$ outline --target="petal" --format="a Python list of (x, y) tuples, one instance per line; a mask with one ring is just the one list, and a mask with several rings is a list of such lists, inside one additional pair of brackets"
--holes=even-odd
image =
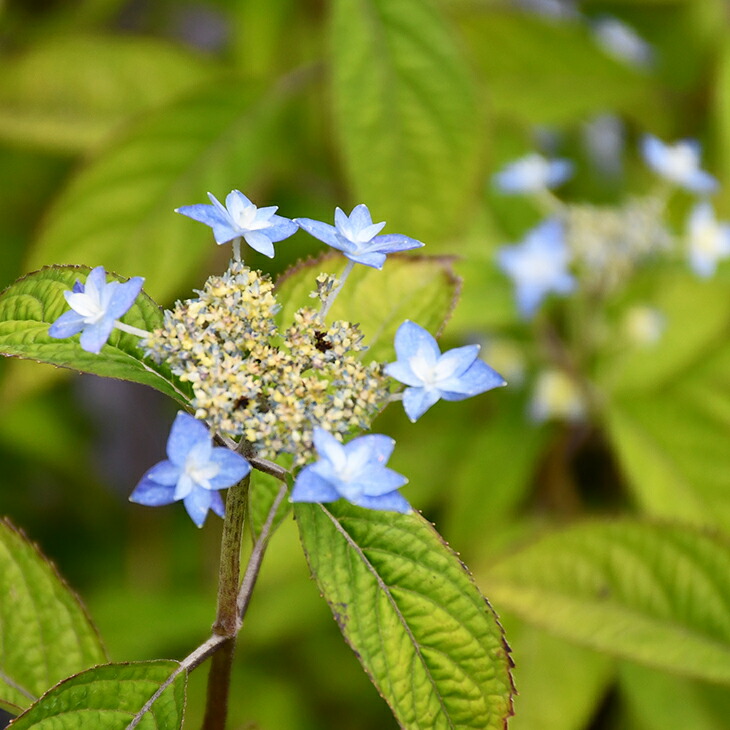
[(221, 447), (217, 447), (212, 450), (210, 461), (218, 465), (220, 470), (217, 475), (210, 479), (210, 484), (212, 489), (220, 489), (227, 488), (241, 481), (251, 470), (250, 464), (243, 456), (229, 449)]
[(352, 261), (380, 270), (383, 266), (386, 260), (386, 255), (378, 252), (352, 253), (342, 249), (346, 257)]
[(693, 192), (700, 194), (707, 194), (715, 192), (719, 186), (718, 180), (713, 176), (706, 172), (701, 170), (696, 170), (688, 177), (682, 181), (684, 187)]
[(439, 388), (441, 386), (441, 381), (452, 378), (456, 378), (467, 370), (474, 362), (478, 356), (480, 348), (479, 345), (469, 345), (455, 348), (454, 348), (441, 355), (435, 367), (435, 375), (438, 381)]
[(133, 305), (142, 288), (145, 279), (141, 277), (132, 277), (129, 281), (122, 283), (116, 289), (107, 309), (108, 315), (114, 319), (117, 319), (124, 315)]
[(93, 268), (87, 277), (84, 291), (88, 294), (90, 289), (92, 289), (99, 293), (103, 291), (106, 286), (106, 273), (103, 266), (98, 266)]
[(423, 382), (413, 371), (407, 361), (398, 361), (386, 364), (384, 370), (385, 374), (406, 385), (413, 386), (421, 386)]
[(549, 162), (546, 184), (549, 188), (557, 187), (571, 177), (573, 173), (574, 166), (572, 162), (568, 160), (556, 159)]
[(217, 493), (200, 488), (194, 488), (183, 500), (184, 505), (189, 515), (196, 526), (201, 527), (204, 523), (209, 509), (212, 503), (211, 497)]
[(380, 434), (369, 434), (354, 439), (344, 446), (344, 450), (347, 460), (347, 470), (359, 478), (360, 473), (382, 468), (387, 462), (395, 446), (395, 441), (390, 437)]
[(378, 252), (386, 254), (409, 250), (422, 247), (426, 244), (413, 238), (399, 234), (387, 234), (385, 235), (377, 236), (372, 240), (368, 246), (368, 252)]
[(106, 317), (96, 323), (86, 326), (81, 334), (80, 345), (84, 350), (95, 354), (98, 354), (107, 342), (114, 328), (114, 322), (112, 318)]
[(244, 232), (243, 236), (249, 246), (256, 251), (270, 258), (273, 258), (275, 254), (274, 248), (271, 240), (265, 233), (258, 231), (249, 231)]
[(183, 500), (196, 490), (202, 488), (191, 478), (192, 477), (183, 470), (176, 484), (174, 492), (174, 497), (175, 501)]
[[(356, 238), (361, 244), (365, 242), (370, 243), (385, 226), (385, 222), (380, 222), (380, 223), (368, 225), (357, 232)], [(369, 245), (367, 249), (371, 249)]]
[(441, 356), (439, 347), (434, 337), (424, 328), (409, 320), (405, 320), (399, 327), (395, 335), (394, 344), (399, 361), (407, 361), (414, 357), (419, 356), (425, 359), (431, 364), (435, 364)]
[(378, 468), (360, 478), (356, 482), (358, 488), (357, 493), (369, 496), (380, 496), (395, 490), (405, 485), (409, 481), (405, 476), (389, 468)]
[(227, 209), (212, 193), (208, 192), (207, 194), (213, 206), (220, 214), (222, 219), (226, 220), (230, 219), (230, 215)]
[(667, 152), (667, 146), (655, 136), (647, 134), (642, 138), (641, 145), (641, 149), (642, 155), (649, 166), (655, 170), (659, 171), (663, 169), (665, 163)]
[[(359, 204), (354, 207), (349, 217), (350, 228), (356, 233), (362, 231), (373, 224), (372, 218), (368, 207), (364, 204)], [(384, 222), (380, 225), (381, 230), (385, 224)]]
[(330, 502), (335, 501), (340, 498), (339, 492), (329, 483), (320, 477), (316, 472), (312, 470), (311, 466), (307, 466), (300, 471), (295, 481), (290, 497), (290, 502)]
[(84, 317), (76, 312), (72, 310), (65, 312), (52, 323), (49, 328), (48, 335), (54, 338), (67, 338), (81, 332), (85, 325)]
[(152, 467), (147, 471), (143, 478), (151, 480), (163, 486), (174, 488), (179, 480), (181, 471), (180, 468), (168, 460), (163, 460)]
[(216, 491), (217, 492), (210, 492), (209, 495), (210, 505), (210, 509), (217, 515), (222, 518), (226, 517), (225, 516), (225, 509), (224, 502), (220, 493)]
[(338, 240), (336, 228), (328, 224), (318, 221), (306, 218), (298, 218), (294, 220), (301, 228), (314, 237), (333, 247), (340, 249), (341, 245)]
[(219, 205), (196, 204), (175, 209), (175, 212), (184, 215), (211, 227), (224, 225), (230, 227), (231, 223), (229, 215), (216, 199), (211, 195), (211, 199), (215, 201)]
[(461, 400), (507, 384), (504, 378), (484, 362), (477, 359), (465, 372), (458, 376), (438, 384), (442, 399), (450, 401)]
[(187, 456), (196, 443), (202, 441), (210, 441), (210, 435), (205, 425), (200, 421), (181, 411), (177, 414), (167, 441), (167, 453), (169, 460), (180, 468), (184, 468)]
[(149, 479), (144, 475), (128, 499), (135, 503), (150, 506), (159, 506), (174, 503), (174, 488), (170, 486), (166, 486)]
[(410, 505), (404, 497), (398, 491), (394, 491), (380, 496), (375, 496), (361, 495), (351, 501), (355, 504), (362, 507), (382, 511), (391, 511), (406, 514), (410, 513), (412, 509)]
[(245, 213), (249, 209), (254, 205), (242, 192), (233, 189), (226, 197), (225, 206), (233, 222), (240, 221), (240, 219)]
[(320, 458), (325, 460), (331, 464), (335, 471), (339, 471), (345, 467), (347, 459), (345, 448), (337, 439), (328, 432), (320, 427), (315, 427), (313, 434), (313, 443)]
[(414, 422), (441, 398), (438, 389), (432, 389), (409, 387), (404, 391), (403, 400), (404, 410), (411, 421)]
[(293, 221), (281, 216), (276, 215), (271, 218), (271, 222), (273, 225), (265, 229), (267, 237), (273, 242), (277, 242), (285, 239), (293, 235), (298, 229), (298, 225)]

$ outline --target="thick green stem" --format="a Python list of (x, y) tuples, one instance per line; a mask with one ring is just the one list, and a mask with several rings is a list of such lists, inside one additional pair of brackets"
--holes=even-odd
[(224, 730), (226, 725), (232, 666), (236, 640), (235, 636), (226, 639), (212, 657), (207, 689), (206, 708), (202, 730)]

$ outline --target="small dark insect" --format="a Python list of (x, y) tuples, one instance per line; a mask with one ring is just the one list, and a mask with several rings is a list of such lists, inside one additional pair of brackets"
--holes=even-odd
[(250, 402), (250, 398), (246, 397), (241, 397), (235, 400), (232, 407), (235, 409), (244, 409), (248, 406)]
[(323, 332), (315, 330), (314, 336), (315, 342), (315, 346), (318, 351), (324, 353), (333, 348), (332, 344), (326, 340), (326, 336)]

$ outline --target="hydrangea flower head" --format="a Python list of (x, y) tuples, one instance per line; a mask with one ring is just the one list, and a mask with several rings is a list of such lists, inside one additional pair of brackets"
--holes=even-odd
[(700, 159), (701, 149), (699, 144), (696, 140), (688, 139), (681, 140), (673, 144), (666, 144), (656, 137), (651, 135), (645, 135), (642, 140), (641, 149), (644, 159), (650, 168), (669, 181), (689, 191), (700, 194), (706, 194), (714, 192), (718, 186), (717, 180), (710, 174), (700, 169)]
[(513, 162), (495, 175), (493, 179), (498, 189), (504, 193), (516, 194), (525, 193), (533, 193), (558, 186), (571, 177), (573, 170), (573, 165), (569, 160), (561, 159), (548, 159), (538, 153), (532, 153)]
[(224, 504), (218, 490), (227, 488), (237, 483), (250, 472), (250, 464), (239, 454), (224, 447), (213, 447), (211, 437), (205, 425), (186, 413), (179, 412), (173, 424), (167, 444), (167, 459), (158, 463), (145, 473), (130, 497), (130, 501), (148, 506), (160, 506), (182, 500), (188, 513), (195, 524), (201, 528), (210, 509), (220, 516), (224, 517)]
[(62, 339), (81, 333), (80, 344), (83, 349), (97, 355), (108, 339), (115, 326), (115, 321), (130, 309), (141, 290), (144, 279), (140, 277), (134, 277), (123, 283), (118, 281), (107, 282), (105, 269), (100, 266), (94, 268), (87, 277), (85, 284), (76, 281), (72, 289), (64, 292), (64, 296), (71, 309), (55, 320), (49, 328), (48, 333), (51, 337)]
[(234, 190), (226, 196), (226, 203), (224, 207), (213, 194), (207, 193), (213, 205), (201, 204), (180, 207), (175, 211), (211, 227), (217, 244), (223, 244), (242, 237), (251, 248), (272, 259), (274, 255), (273, 242), (281, 241), (291, 236), (297, 229), (297, 224), (291, 220), (275, 214), (279, 206), (259, 208), (238, 190)]
[(713, 275), (720, 260), (730, 256), (730, 225), (717, 221), (712, 206), (706, 202), (702, 202), (695, 205), (690, 214), (687, 225), (688, 253), (691, 268), (697, 275), (705, 278)]
[(456, 401), (465, 399), (496, 387), (506, 385), (506, 381), (499, 374), (478, 358), (479, 345), (470, 345), (452, 349), (442, 354), (434, 337), (427, 330), (407, 319), (396, 332), (395, 341), (397, 361), (386, 365), (384, 373), (408, 386), (403, 393), (404, 410), (413, 423), (439, 400)]
[(318, 461), (303, 468), (297, 476), (290, 499), (294, 502), (331, 502), (343, 498), (356, 505), (372, 509), (407, 513), (411, 511), (410, 505), (397, 490), (408, 482), (407, 478), (385, 466), (392, 452), (395, 441), (386, 435), (370, 434), (356, 438), (344, 445), (322, 428), (314, 428), (313, 441), (319, 457)]
[(543, 298), (550, 292), (568, 294), (575, 287), (575, 278), (566, 270), (570, 260), (570, 253), (565, 239), (563, 226), (559, 219), (549, 219), (530, 231), (522, 243), (511, 246), (502, 247), (498, 252), (498, 263), (501, 269), (512, 278), (515, 286), (518, 309), (524, 317), (532, 317)]
[(295, 219), (299, 226), (316, 238), (336, 249), (342, 251), (349, 260), (378, 269), (382, 268), (388, 254), (414, 249), (424, 246), (422, 242), (401, 234), (392, 234), (378, 235), (385, 225), (385, 222), (373, 223), (369, 209), (365, 204), (359, 204), (354, 208), (349, 216), (338, 207), (335, 212), (335, 226), (303, 217)]

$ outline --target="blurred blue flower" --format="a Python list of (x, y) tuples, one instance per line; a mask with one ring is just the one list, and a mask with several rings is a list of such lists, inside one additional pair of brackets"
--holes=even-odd
[(569, 160), (561, 159), (550, 160), (537, 153), (532, 153), (509, 164), (501, 171), (494, 175), (494, 182), (498, 189), (505, 193), (534, 193), (558, 186), (571, 177), (573, 170), (573, 164)]
[(603, 16), (596, 19), (593, 24), (593, 30), (595, 38), (601, 48), (609, 55), (618, 60), (640, 68), (650, 66), (654, 59), (654, 50), (631, 26), (611, 16)]
[(130, 497), (130, 501), (147, 506), (159, 506), (182, 500), (189, 515), (198, 528), (202, 526), (210, 509), (220, 516), (224, 517), (224, 504), (218, 490), (230, 487), (237, 483), (250, 472), (250, 465), (241, 455), (227, 448), (213, 446), (209, 431), (202, 422), (183, 412), (178, 412), (167, 442), (168, 459), (158, 463), (145, 473)]
[(213, 205), (198, 204), (177, 208), (177, 212), (203, 223), (211, 227), (216, 241), (219, 245), (242, 237), (251, 248), (270, 258), (274, 256), (273, 242), (278, 242), (291, 236), (297, 229), (297, 225), (291, 220), (275, 214), (279, 206), (259, 208), (237, 189), (227, 195), (225, 208), (212, 193), (207, 193)]
[(53, 322), (49, 328), (48, 333), (53, 338), (67, 338), (81, 332), (80, 344), (83, 350), (98, 354), (108, 339), (115, 326), (115, 321), (130, 309), (141, 290), (144, 281), (143, 277), (134, 277), (123, 283), (116, 281), (107, 282), (105, 268), (100, 266), (94, 268), (87, 277), (85, 285), (76, 280), (72, 290), (64, 292), (64, 296), (71, 309), (63, 314)]
[(568, 294), (575, 287), (575, 278), (566, 270), (570, 259), (570, 253), (565, 241), (563, 225), (559, 220), (553, 218), (545, 221), (529, 232), (522, 243), (500, 248), (497, 255), (498, 265), (514, 281), (518, 308), (523, 317), (532, 317), (543, 298), (550, 292)]
[(397, 490), (408, 482), (407, 478), (385, 466), (395, 444), (394, 440), (384, 435), (372, 434), (359, 437), (344, 445), (321, 427), (314, 428), (313, 441), (319, 457), (318, 461), (303, 468), (297, 476), (290, 499), (293, 502), (331, 502), (343, 497), (355, 505), (372, 509), (407, 513), (411, 511), (410, 505)]
[(701, 148), (697, 140), (687, 139), (681, 140), (673, 144), (666, 144), (656, 137), (651, 135), (644, 135), (641, 145), (642, 154), (647, 164), (661, 176), (673, 183), (692, 192), (702, 194), (713, 193), (718, 187), (718, 181), (710, 174), (700, 169), (700, 160)]
[(507, 384), (503, 377), (478, 358), (480, 345), (470, 345), (452, 349), (442, 354), (434, 337), (427, 330), (407, 319), (399, 328), (395, 337), (395, 348), (398, 361), (385, 365), (384, 373), (408, 386), (403, 393), (404, 410), (413, 423), (439, 400), (458, 401)]
[(335, 212), (335, 226), (307, 218), (296, 218), (296, 223), (311, 235), (332, 247), (343, 252), (348, 259), (381, 270), (387, 254), (414, 249), (424, 246), (422, 242), (404, 235), (398, 234), (377, 235), (385, 225), (385, 222), (373, 224), (370, 212), (366, 205), (360, 203), (352, 211), (349, 217), (338, 207)]
[(687, 225), (688, 253), (691, 268), (697, 275), (705, 278), (713, 275), (720, 260), (730, 256), (730, 225), (717, 221), (712, 206), (706, 202), (702, 202), (695, 205), (689, 216)]

